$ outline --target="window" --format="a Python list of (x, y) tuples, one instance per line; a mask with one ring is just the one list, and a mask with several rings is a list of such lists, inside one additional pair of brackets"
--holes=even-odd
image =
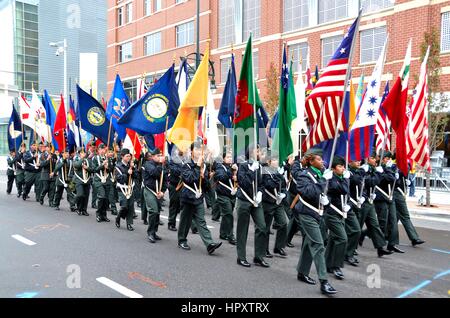
[(295, 30), (309, 26), (309, 20), (308, 11), (309, 9), (308, 4), (309, 0), (284, 0), (284, 31), (287, 32)]
[(233, 5), (233, 1), (227, 0), (220, 0), (219, 5), (219, 46), (221, 47), (229, 45), (235, 42), (234, 24)]
[(117, 22), (118, 26), (122, 26), (124, 24), (123, 17), (123, 11), (124, 7), (121, 7), (117, 9), (117, 20), (118, 18)]
[(302, 67), (301, 72), (306, 71), (308, 54), (308, 43), (304, 42), (306, 43), (302, 43), (291, 45), (289, 46), (288, 50), (289, 54), (289, 58), (292, 58), (293, 64), (293, 71), (294, 73), (299, 72), (299, 68), (300, 58), (301, 56), (302, 62)]
[(160, 52), (161, 52), (161, 32), (158, 32), (144, 37), (144, 54), (147, 56), (156, 54)]
[(252, 31), (253, 39), (260, 37), (260, 25), (261, 7), (260, 0), (247, 0), (243, 2), (244, 6), (243, 15), (243, 38), (244, 42), (249, 36)]
[(221, 59), (220, 64), (221, 62), (221, 83), (226, 83), (228, 76), (229, 71), (231, 64), (231, 57), (227, 58)]
[(450, 12), (446, 12), (442, 14), (441, 38), (441, 52), (445, 52), (450, 51)]
[(124, 81), (123, 84), (124, 89), (126, 94), (127, 94), (130, 101), (135, 101), (137, 98), (137, 80), (133, 80), (129, 81)]
[(127, 20), (126, 18), (126, 23), (128, 23), (132, 22), (133, 18), (133, 3), (130, 3), (126, 4), (126, 14)]
[(191, 44), (194, 42), (194, 21), (176, 26), (176, 31), (177, 47), (179, 47)]
[(122, 45), (120, 45), (118, 51), (119, 49), (118, 55), (119, 59), (119, 63), (127, 62), (133, 58), (132, 49), (132, 42), (129, 42)]
[(329, 61), (334, 54), (338, 48), (341, 42), (342, 42), (343, 36), (340, 35), (327, 38), (322, 39), (322, 68), (325, 68), (328, 64)]
[(176, 0), (176, 4), (182, 3), (186, 1), (187, 0)]
[(9, 154), (8, 147), (8, 140), (7, 138), (8, 126), (7, 124), (4, 124), (0, 125), (0, 155), (5, 155)]
[(319, 23), (323, 23), (330, 22), (343, 18), (347, 17), (348, 11), (348, 0), (320, 0), (319, 3)]
[(151, 0), (144, 0), (144, 16), (149, 16), (151, 13)]
[[(253, 56), (252, 54), (253, 60), (253, 65), (254, 71), (253, 69), (254, 74), (254, 78), (256, 81), (259, 77), (259, 52), (257, 51), (253, 51)], [(244, 56), (245, 52), (244, 50), (242, 53), (242, 56)]]
[(153, 12), (156, 12), (161, 10), (162, 8), (162, 0), (153, 0)]
[(364, 0), (360, 1), (362, 2), (361, 4), (363, 8), (363, 13), (366, 13), (378, 11), (389, 7), (393, 6), (395, 0)]
[(366, 63), (373, 62), (377, 61), (382, 50), (386, 39), (386, 27), (377, 28), (361, 31), (360, 35), (361, 35), (360, 43), (361, 43), (360, 59), (361, 63)]

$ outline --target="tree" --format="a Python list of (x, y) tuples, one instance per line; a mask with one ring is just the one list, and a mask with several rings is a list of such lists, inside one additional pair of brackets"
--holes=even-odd
[[(424, 40), (421, 44), (421, 56), (420, 61), (422, 62), (425, 56), (428, 46), (430, 46), (430, 51), (427, 64), (428, 74), (428, 100), (429, 104), (428, 111), (429, 135), (429, 146), (430, 156), (443, 141), (445, 128), (449, 120), (448, 114), (442, 111), (448, 106), (448, 98), (441, 91), (440, 78), (441, 74), (440, 55), (440, 39), (439, 32), (433, 27), (430, 31), (424, 33)], [(431, 204), (430, 173), (426, 172), (426, 205), (430, 206)]]
[(266, 84), (266, 89), (265, 104), (266, 110), (272, 119), (278, 109), (279, 99), (279, 77), (277, 68), (275, 66), (274, 62), (271, 62), (270, 66), (266, 74), (267, 81)]

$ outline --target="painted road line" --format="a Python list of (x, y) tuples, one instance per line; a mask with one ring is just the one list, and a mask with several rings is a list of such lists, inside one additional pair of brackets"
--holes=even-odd
[(127, 297), (132, 298), (143, 298), (143, 296), (119, 284), (105, 277), (100, 277), (96, 279), (99, 283), (100, 283), (110, 288)]
[(431, 281), (429, 280), (425, 280), (427, 281), (424, 281), (418, 285), (408, 290), (397, 297), (398, 298), (404, 298), (410, 295), (424, 287), (431, 283)]
[(450, 220), (448, 219), (433, 217), (426, 216), (422, 215), (410, 215), (411, 218), (414, 219), (430, 221), (441, 222), (446, 223), (450, 223)]
[(38, 244), (20, 235), (15, 234), (17, 235), (12, 235), (11, 237), (29, 246), (32, 246)]
[[(166, 216), (160, 215), (160, 218), (167, 220), (168, 220), (168, 217)], [(142, 214), (142, 211), (138, 209), (135, 209), (136, 213)], [(215, 229), (215, 227), (207, 225), (208, 229)], [(176, 221), (178, 222), (180, 221), (177, 217)]]
[(447, 275), (450, 274), (450, 270), (446, 270), (448, 271), (445, 271), (435, 276), (433, 279), (437, 279), (439, 278)]
[(446, 254), (450, 254), (450, 251), (448, 251), (437, 249), (430, 249), (433, 251)]

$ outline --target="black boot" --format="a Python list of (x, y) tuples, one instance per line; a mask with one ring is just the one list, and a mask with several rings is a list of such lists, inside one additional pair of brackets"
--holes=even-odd
[(321, 287), (320, 288), (321, 292), (326, 295), (333, 295), (337, 293), (337, 291), (329, 284), (327, 280), (320, 280)]

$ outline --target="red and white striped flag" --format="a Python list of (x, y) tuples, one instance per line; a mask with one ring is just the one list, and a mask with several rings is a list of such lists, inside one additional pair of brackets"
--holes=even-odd
[[(390, 142), (390, 135), (391, 123), (388, 117), (386, 112), (382, 106), (380, 106), (377, 117), (376, 132), (377, 136), (376, 141), (376, 150), (379, 155), (383, 147), (383, 142), (385, 145), (384, 150), (390, 151), (391, 147)], [(385, 88), (381, 103), (382, 105), (389, 92), (389, 82), (387, 82)]]
[(312, 128), (301, 148), (305, 151), (322, 142), (334, 138), (336, 134), (336, 128), (341, 107), (343, 100), (346, 75), (349, 67), (349, 60), (352, 44), (358, 23), (359, 16), (350, 28), (348, 33), (344, 37), (342, 42), (328, 64), (316, 85), (306, 100), (305, 110), (310, 124)]
[(419, 82), (415, 89), (413, 97), (411, 101), (408, 119), (407, 140), (407, 144), (408, 158), (416, 162), (421, 166), (431, 172), (430, 158), (428, 142), (428, 107), (427, 62), (429, 55), (430, 48), (429, 46), (426, 55), (422, 63)]
[(127, 129), (127, 135), (123, 144), (123, 148), (125, 149), (129, 149), (132, 155), (136, 158), (140, 158), (142, 147), (141, 143), (139, 139), (139, 135), (133, 130), (129, 129)]

